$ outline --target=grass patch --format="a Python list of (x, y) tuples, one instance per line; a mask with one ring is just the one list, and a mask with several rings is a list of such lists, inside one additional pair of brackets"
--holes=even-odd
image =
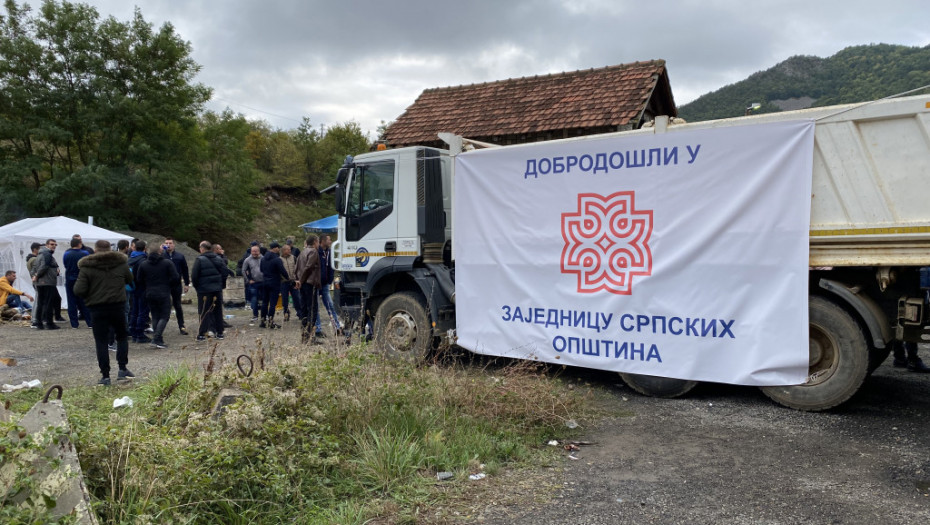
[[(67, 391), (64, 399), (75, 434), (87, 485), (102, 523), (372, 523), (420, 523), (474, 488), (467, 475), (481, 471), (493, 477), (508, 466), (538, 463), (556, 450), (542, 446), (549, 439), (566, 437), (565, 420), (594, 416), (584, 390), (573, 390), (552, 377), (546, 367), (530, 362), (478, 366), (456, 362), (420, 367), (405, 362), (384, 360), (362, 345), (338, 354), (276, 345), (258, 350), (271, 365), (245, 379), (230, 365), (203, 373), (184, 368), (170, 369), (137, 386), (112, 388), (80, 388)], [(222, 388), (236, 388), (244, 395), (217, 417), (212, 412), (216, 396)], [(112, 400), (125, 394), (134, 399), (134, 408), (113, 410)], [(30, 392), (17, 394), (17, 408), (26, 407), (41, 394)], [(434, 475), (441, 470), (454, 473), (453, 480), (439, 483)]]

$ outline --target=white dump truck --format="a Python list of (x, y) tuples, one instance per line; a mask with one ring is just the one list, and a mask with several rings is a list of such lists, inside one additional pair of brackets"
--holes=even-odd
[[(762, 386), (764, 392), (777, 403), (803, 410), (825, 410), (847, 401), (888, 355), (894, 343), (930, 341), (930, 317), (927, 298), (928, 278), (921, 279), (921, 268), (930, 266), (930, 96), (921, 96), (695, 123), (678, 123), (664, 116), (637, 130), (533, 144), (536, 152), (563, 142), (677, 133), (801, 120), (814, 121), (812, 184), (810, 191), (809, 266), (806, 279), (809, 323), (809, 369), (802, 384)], [(463, 149), (494, 147), (443, 133), (448, 150), (412, 147), (367, 153), (349, 160), (339, 173), (336, 190), (340, 226), (332, 264), (342, 273), (337, 299), (342, 312), (358, 331), (371, 330), (377, 343), (394, 352), (420, 359), (444, 342), (456, 341), (456, 288), (453, 225), (463, 220), (453, 208), (455, 158)], [(697, 381), (623, 372), (622, 377), (634, 389), (648, 395), (672, 397), (682, 395), (695, 386)], [(689, 148), (681, 163), (699, 156)]]

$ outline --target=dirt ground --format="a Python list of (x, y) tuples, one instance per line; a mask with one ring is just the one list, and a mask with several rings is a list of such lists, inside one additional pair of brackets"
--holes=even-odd
[[(508, 472), (481, 481), (489, 484), (487, 496), (459, 516), (462, 521), (492, 524), (560, 524), (585, 525), (657, 523), (666, 524), (930, 524), (930, 377), (892, 368), (889, 360), (872, 375), (855, 398), (839, 409), (825, 413), (804, 413), (777, 406), (755, 388), (704, 383), (681, 400), (643, 398), (621, 384), (617, 374), (571, 368), (563, 377), (599, 391), (607, 403), (630, 416), (611, 418), (584, 430), (583, 439), (597, 444), (582, 447), (573, 461), (563, 454), (560, 461), (535, 473)], [(45, 387), (55, 383), (70, 386), (95, 384), (98, 374), (91, 331), (85, 327), (42, 332), (20, 325), (0, 324), (0, 357), (15, 357), (16, 367), (0, 366), (0, 384), (40, 378)], [(215, 343), (195, 343), (194, 336), (180, 336), (173, 317), (165, 336), (169, 349), (160, 350), (130, 343), (130, 368), (141, 381), (159, 370), (185, 362), (199, 368), (205, 364)], [(275, 345), (299, 340), (298, 324), (293, 320), (276, 332), (248, 325), (250, 311), (232, 308), (228, 338), (215, 346), (228, 361), (255, 348), (258, 338)], [(189, 328), (196, 328), (196, 311), (188, 304), (185, 313)]]
[[(27, 323), (0, 323), (0, 357), (13, 357), (17, 363), (13, 368), (0, 365), (0, 384), (14, 384), (39, 378), (46, 388), (53, 384), (60, 384), (64, 387), (95, 384), (100, 377), (96, 356), (92, 331), (82, 322), (79, 329), (72, 329), (67, 321), (58, 324), (62, 329), (52, 331), (31, 329)], [(129, 344), (129, 368), (140, 381), (160, 370), (181, 364), (188, 364), (198, 369), (206, 365), (215, 345), (219, 357), (234, 361), (239, 354), (248, 354), (260, 346), (256, 343), (260, 339), (270, 344), (299, 343), (299, 322), (291, 311), (292, 321), (285, 323), (279, 318), (275, 320), (284, 327), (279, 330), (262, 329), (257, 326), (248, 326), (252, 311), (241, 308), (226, 308), (224, 314), (233, 316), (226, 321), (233, 327), (226, 330), (226, 340), (197, 343), (195, 339), (198, 325), (195, 305), (184, 305), (184, 317), (190, 336), (180, 335), (173, 310), (164, 337), (168, 349), (156, 349), (147, 344)], [(115, 382), (117, 368), (115, 352), (111, 352), (111, 376)], [(331, 337), (328, 342), (335, 345)]]

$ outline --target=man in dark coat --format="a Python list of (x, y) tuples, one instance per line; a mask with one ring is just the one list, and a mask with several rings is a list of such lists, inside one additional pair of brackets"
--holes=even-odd
[(260, 326), (276, 329), (281, 327), (273, 322), (278, 300), (280, 295), (281, 283), (288, 278), (284, 264), (279, 255), (280, 245), (276, 242), (272, 242), (261, 260), (260, 267), (263, 278), (263, 301), (262, 318)]
[(205, 341), (207, 331), (214, 331), (216, 339), (224, 339), (223, 298), (222, 290), (223, 290), (230, 272), (223, 259), (213, 251), (213, 245), (207, 241), (202, 241), (199, 246), (201, 255), (195, 260), (191, 274), (191, 281), (198, 295), (198, 311), (200, 322), (198, 330), (197, 341)]
[(180, 277), (178, 284), (171, 289), (171, 299), (181, 335), (188, 335), (184, 320), (183, 309), (181, 299), (182, 294), (187, 293), (191, 282), (187, 260), (183, 254), (177, 251), (174, 239), (170, 237), (166, 237), (163, 247), (163, 256), (173, 263)]
[(93, 331), (98, 364), (102, 377), (98, 384), (110, 385), (110, 362), (107, 344), (110, 332), (114, 332), (117, 346), (116, 355), (119, 368), (118, 379), (127, 379), (135, 376), (128, 369), (128, 333), (125, 313), (126, 293), (126, 285), (133, 283), (133, 276), (128, 267), (126, 254), (110, 251), (110, 243), (105, 240), (98, 240), (95, 245), (95, 254), (83, 258), (78, 262), (79, 274), (74, 286), (74, 293), (84, 299), (94, 321)]
[(153, 328), (154, 332), (152, 346), (161, 349), (168, 347), (162, 337), (170, 316), (171, 302), (171, 289), (177, 285), (180, 278), (173, 263), (163, 257), (159, 248), (155, 247), (149, 253), (146, 260), (142, 261), (135, 276), (136, 287), (145, 289), (145, 298), (151, 311)]
[(36, 257), (34, 281), (37, 296), (36, 305), (33, 312), (34, 316), (33, 326), (38, 329), (58, 329), (59, 327), (54, 323), (54, 319), (60, 316), (60, 312), (54, 312), (55, 304), (60, 304), (60, 296), (57, 290), (57, 280), (60, 273), (59, 266), (54, 256), (57, 245), (57, 241), (53, 239), (48, 239), (44, 247), (40, 249)]

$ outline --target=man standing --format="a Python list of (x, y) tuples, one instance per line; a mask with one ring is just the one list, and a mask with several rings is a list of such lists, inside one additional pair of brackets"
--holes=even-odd
[(287, 275), (286, 280), (281, 283), (281, 293), (284, 316), (283, 318), (285, 322), (289, 321), (289, 302), (292, 297), (298, 318), (301, 316), (301, 306), (299, 292), (295, 285), (296, 277), (297, 257), (292, 254), (292, 249), (290, 244), (285, 244), (281, 249), (281, 254), (280, 258), (284, 266)]
[(222, 291), (225, 286), (229, 271), (222, 258), (215, 253), (215, 245), (207, 241), (202, 241), (199, 246), (201, 254), (195, 261), (191, 275), (191, 280), (198, 295), (198, 311), (200, 322), (196, 341), (205, 341), (207, 332), (211, 329), (214, 331), (216, 339), (224, 340), (223, 297)]
[(23, 292), (16, 289), (12, 286), (16, 279), (16, 273), (13, 269), (5, 272), (4, 277), (0, 278), (0, 305), (5, 305), (18, 309), (21, 313), (32, 308), (30, 304), (22, 300), (21, 297), (25, 297), (34, 302), (33, 297)]
[[(132, 301), (129, 322), (129, 329), (133, 343), (149, 343), (153, 341), (145, 335), (145, 325), (150, 314), (149, 307), (145, 297), (145, 289), (136, 282), (134, 290), (132, 294)], [(128, 265), (134, 276), (138, 276), (138, 269), (140, 264), (147, 258), (146, 250), (146, 242), (138, 238), (131, 249)]]
[[(330, 294), (330, 287), (334, 280), (335, 272), (330, 265), (331, 255), (330, 249), (332, 241), (330, 235), (322, 235), (320, 239), (319, 255), (320, 263), (321, 279), (320, 296), (323, 304), (331, 320), (334, 330), (337, 335), (341, 332), (338, 316), (335, 310)], [(322, 331), (321, 322), (322, 313), (318, 312), (315, 322), (316, 335), (320, 337), (325, 337), (325, 333)]]
[(185, 257), (182, 253), (176, 251), (175, 240), (170, 237), (166, 237), (163, 249), (165, 258), (173, 263), (180, 277), (177, 285), (171, 289), (171, 301), (174, 308), (179, 329), (181, 335), (188, 335), (184, 320), (181, 296), (187, 293), (191, 282), (188, 264)]
[(274, 317), (278, 300), (280, 296), (282, 282), (287, 279), (287, 273), (279, 255), (280, 249), (280, 245), (276, 242), (272, 242), (266, 254), (262, 257), (260, 265), (262, 274), (264, 279), (263, 289), (263, 296), (264, 306), (262, 312), (261, 328), (267, 327), (273, 329), (280, 328), (280, 325), (274, 324)]
[(94, 321), (93, 331), (98, 364), (102, 376), (98, 383), (102, 385), (110, 385), (110, 362), (107, 342), (111, 329), (114, 333), (117, 345), (116, 356), (119, 368), (118, 379), (128, 379), (135, 376), (128, 369), (128, 337), (125, 313), (126, 292), (125, 287), (133, 282), (133, 276), (128, 267), (126, 254), (110, 250), (110, 243), (105, 240), (98, 240), (95, 245), (95, 254), (81, 259), (78, 263), (80, 271), (74, 287), (74, 293), (85, 300)]
[(83, 258), (91, 254), (83, 247), (82, 239), (77, 234), (70, 240), (70, 248), (64, 253), (63, 258), (64, 265), (66, 270), (65, 275), (65, 285), (68, 304), (67, 308), (70, 324), (72, 328), (79, 328), (79, 316), (83, 318), (88, 327), (92, 327), (92, 319), (83, 300), (74, 294), (73, 288), (79, 274), (78, 262)]
[(256, 244), (251, 247), (249, 256), (243, 261), (243, 275), (249, 290), (249, 295), (253, 316), (249, 324), (254, 324), (257, 320), (259, 316), (259, 301), (262, 299), (264, 278), (261, 269), (261, 254), (259, 246)]
[(295, 238), (292, 236), (287, 236), (285, 244), (290, 247), (292, 255), (296, 258), (300, 256), (301, 250), (296, 246), (294, 246)]
[(35, 321), (33, 326), (38, 329), (58, 329), (59, 327), (53, 322), (54, 314), (53, 310), (56, 298), (60, 297), (57, 288), (57, 280), (60, 273), (59, 266), (54, 257), (54, 252), (58, 243), (53, 239), (48, 239), (44, 247), (40, 249), (36, 258), (34, 283), (37, 293), (36, 309), (34, 313)]
[(320, 267), (318, 247), (318, 239), (316, 235), (311, 235), (306, 238), (305, 248), (298, 259), (297, 272), (297, 286), (301, 294), (301, 303), (303, 310), (301, 343), (310, 343), (310, 333), (313, 328), (313, 321), (318, 314), (318, 292), (320, 285)]
[(171, 291), (181, 279), (172, 263), (163, 257), (160, 250), (156, 247), (151, 250), (146, 259), (139, 264), (135, 277), (137, 289), (144, 289), (145, 297), (151, 313), (154, 332), (152, 346), (156, 348), (162, 349), (167, 347), (162, 336), (170, 316), (171, 302)]

